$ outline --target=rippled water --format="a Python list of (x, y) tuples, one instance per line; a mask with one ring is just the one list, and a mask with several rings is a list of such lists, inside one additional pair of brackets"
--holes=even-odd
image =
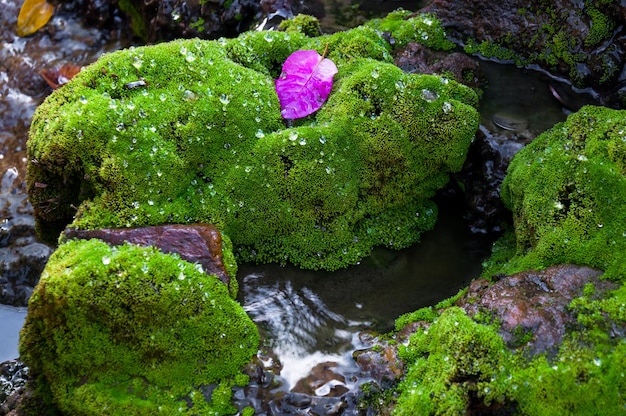
[(380, 333), (391, 330), (398, 315), (433, 304), (454, 294), (480, 273), (481, 263), (489, 250), (484, 237), (469, 233), (458, 212), (442, 211), (436, 228), (424, 235), (421, 243), (401, 251), (378, 249), (359, 265), (335, 272), (312, 271), (300, 270), (291, 266), (269, 265), (254, 266), (244, 265), (240, 267), (240, 301), (251, 318), (259, 325), (267, 348), (271, 349), (284, 367), (280, 375), (291, 388), (316, 365), (325, 362), (337, 362), (342, 372), (355, 368), (351, 355), (354, 350), (364, 348), (357, 335), (364, 330), (373, 330)]

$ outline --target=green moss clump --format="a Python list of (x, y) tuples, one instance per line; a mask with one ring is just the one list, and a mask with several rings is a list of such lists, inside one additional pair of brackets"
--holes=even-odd
[[(83, 415), (98, 415), (207, 414), (212, 411), (222, 414), (234, 411), (230, 401), (230, 389), (244, 365), (257, 351), (259, 338), (256, 327), (243, 310), (230, 296), (225, 285), (214, 276), (207, 276), (194, 265), (152, 249), (128, 245), (113, 248), (97, 240), (79, 240), (62, 244), (50, 259), (29, 302), (29, 311), (20, 342), (20, 354), (42, 388), (49, 388), (55, 404), (64, 414)], [(217, 383), (223, 384), (209, 401), (205, 400), (200, 387)]]
[(428, 329), (420, 329), (411, 336), (408, 346), (400, 349), (400, 356), (409, 367), (406, 377), (399, 386), (401, 393), (395, 411), (398, 415), (464, 414), (470, 403), (470, 393), (483, 395), (484, 386), (488, 385), (498, 378), (503, 376), (504, 360), (509, 354), (503, 341), (493, 328), (475, 323), (460, 308), (452, 307), (444, 311)]
[(538, 269), (561, 263), (574, 263), (603, 269), (607, 278), (623, 280), (626, 275), (626, 264), (622, 261), (626, 250), (626, 131), (625, 112), (601, 107), (585, 107), (562, 123), (537, 138), (516, 155), (511, 163), (502, 187), (502, 199), (513, 213), (515, 232), (515, 254), (500, 271), (507, 274), (528, 269)]
[(400, 9), (381, 19), (374, 19), (368, 22), (367, 25), (381, 31), (389, 33), (394, 40), (394, 48), (402, 47), (411, 42), (416, 42), (437, 50), (450, 50), (454, 48), (454, 44), (446, 38), (446, 35), (440, 21), (433, 14), (422, 14), (416, 15), (409, 11)]
[(623, 288), (605, 300), (579, 299), (572, 304), (581, 310), (578, 329), (569, 331), (558, 352), (552, 358), (541, 355), (530, 358), (524, 355), (523, 351), (513, 352), (507, 349), (499, 335), (497, 325), (483, 325), (472, 320), (461, 309), (454, 307), (446, 308), (437, 318), (429, 317), (434, 322), (426, 329), (420, 328), (410, 338), (408, 345), (400, 348), (400, 355), (408, 368), (405, 377), (398, 387), (399, 396), (393, 412), (398, 415), (438, 415), (465, 414), (470, 409), (481, 414), (520, 414), (532, 416), (554, 415), (596, 415), (600, 408), (605, 414), (622, 414), (626, 401), (622, 393), (626, 387), (626, 380), (623, 369), (626, 362), (626, 342), (622, 339), (594, 336), (598, 334), (606, 334), (607, 321), (583, 318), (590, 309), (598, 308), (595, 315), (616, 318), (612, 322), (621, 328), (626, 322), (623, 310), (626, 299)]
[(322, 33), (320, 25), (318, 19), (313, 16), (303, 14), (299, 14), (291, 19), (284, 20), (279, 24), (279, 29), (288, 32), (298, 32), (308, 37), (313, 37), (320, 36)]
[[(73, 219), (73, 226), (84, 229), (104, 227), (130, 227), (168, 223), (206, 222), (215, 224), (232, 240), (234, 251), (244, 260), (291, 262), (305, 268), (335, 269), (359, 262), (376, 244), (401, 248), (418, 241), (422, 232), (433, 227), (437, 209), (430, 199), (448, 180), (448, 173), (460, 170), (478, 123), (477, 98), (473, 90), (438, 76), (406, 74), (391, 64), (391, 46), (374, 24), (326, 36), (308, 37), (299, 32), (248, 32), (235, 39), (213, 41), (185, 40), (116, 52), (105, 56), (82, 71), (61, 90), (51, 95), (39, 108), (33, 120), (29, 145), (29, 188), (40, 231), (57, 231)], [(329, 101), (315, 114), (286, 125), (282, 119), (273, 80), (279, 76), (284, 59), (298, 49), (326, 50), (339, 69)], [(379, 24), (394, 24), (394, 30), (435, 21), (420, 17), (401, 19), (395, 15)]]

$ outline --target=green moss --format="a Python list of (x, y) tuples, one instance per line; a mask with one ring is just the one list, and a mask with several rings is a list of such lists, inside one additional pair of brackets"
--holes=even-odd
[(147, 40), (147, 29), (145, 25), (144, 20), (140, 12), (133, 4), (131, 0), (120, 0), (118, 3), (120, 10), (127, 14), (131, 19), (131, 28), (134, 34), (140, 38), (145, 41)]
[[(591, 336), (606, 330), (607, 322), (593, 319), (592, 325), (579, 318), (580, 328), (568, 331), (565, 340), (557, 353), (551, 358), (541, 355), (529, 358), (521, 352), (510, 352), (498, 334), (498, 325), (484, 325), (474, 322), (459, 308), (452, 307), (442, 312), (427, 329), (420, 328), (410, 338), (409, 344), (399, 352), (408, 369), (405, 377), (398, 387), (399, 396), (393, 413), (400, 415), (438, 415), (465, 414), (469, 409), (484, 414), (498, 413), (532, 415), (596, 415), (599, 408), (605, 414), (622, 414), (626, 401), (622, 394), (626, 385), (623, 367), (626, 362), (626, 343), (623, 339)], [(572, 304), (587, 311), (597, 308), (608, 315), (619, 318), (612, 322), (621, 327), (624, 323), (625, 290), (619, 289), (619, 293), (604, 300), (582, 299)]]
[(406, 377), (399, 386), (401, 393), (394, 413), (399, 415), (430, 414), (464, 414), (470, 402), (470, 394), (482, 394), (481, 390), (483, 386), (502, 376), (504, 360), (508, 354), (503, 341), (493, 328), (474, 323), (461, 309), (453, 307), (445, 310), (428, 329), (420, 329), (412, 335), (408, 346), (400, 349), (400, 356), (409, 367)]
[(585, 39), (585, 44), (588, 46), (595, 46), (597, 45), (606, 39), (610, 38), (615, 26), (615, 22), (596, 8), (592, 6), (590, 6), (585, 9), (586, 14), (591, 18), (590, 30)]
[(321, 28), (318, 19), (313, 16), (301, 14), (299, 14), (291, 19), (284, 20), (279, 24), (279, 29), (288, 32), (298, 32), (308, 37), (315, 37), (321, 35)]
[(513, 213), (516, 239), (516, 253), (504, 267), (506, 273), (530, 269), (543, 268), (553, 264), (568, 263), (587, 265), (603, 269), (607, 278), (622, 280), (626, 274), (626, 264), (622, 261), (626, 248), (626, 162), (626, 157), (624, 112), (600, 107), (585, 107), (551, 130), (541, 135), (516, 155), (511, 163), (502, 187), (502, 199)]
[[(78, 415), (121, 414), (150, 415), (163, 411), (167, 414), (215, 410), (221, 414), (233, 410), (230, 401), (230, 386), (234, 384), (233, 378), (256, 351), (258, 346), (258, 334), (256, 328), (239, 305), (231, 298), (225, 285), (214, 276), (207, 276), (194, 265), (152, 249), (128, 245), (113, 248), (97, 240), (69, 242), (60, 246), (50, 259), (29, 302), (29, 313), (21, 335), (20, 356), (43, 385), (49, 386), (55, 403), (64, 413)], [(203, 399), (200, 386), (221, 383), (209, 402)], [(185, 397), (194, 404), (189, 410)]]
[[(33, 121), (29, 143), (29, 191), (36, 210), (39, 229), (63, 228), (72, 218), (77, 228), (129, 227), (170, 223), (208, 222), (216, 224), (231, 239), (236, 253), (244, 260), (289, 262), (308, 268), (335, 269), (359, 262), (376, 245), (401, 248), (418, 241), (422, 232), (433, 227), (437, 209), (430, 199), (448, 180), (448, 173), (460, 170), (478, 123), (477, 96), (471, 89), (437, 76), (404, 74), (391, 63), (391, 48), (378, 29), (366, 25), (343, 33), (309, 38), (298, 32), (248, 32), (235, 39), (212, 41), (188, 40), (126, 50), (107, 55), (83, 71), (39, 107)], [(272, 78), (279, 76), (283, 61), (296, 49), (316, 49), (321, 53), (326, 48), (339, 69), (330, 99), (318, 112), (287, 127), (282, 120)], [(47, 206), (49, 200), (59, 201), (53, 208)], [(48, 187), (34, 186), (40, 181)]]
[(420, 14), (416, 15), (412, 12), (401, 9), (391, 13), (383, 19), (374, 19), (367, 23), (367, 25), (381, 31), (389, 33), (394, 40), (394, 48), (402, 47), (411, 42), (416, 42), (437, 50), (450, 50), (454, 48), (454, 44), (446, 38), (446, 34), (440, 22), (435, 15), (429, 14)]

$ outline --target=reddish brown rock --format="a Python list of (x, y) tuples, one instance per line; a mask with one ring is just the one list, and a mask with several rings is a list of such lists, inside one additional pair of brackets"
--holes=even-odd
[(597, 291), (601, 292), (616, 288), (612, 282), (599, 279), (601, 271), (587, 267), (571, 265), (556, 265), (541, 271), (527, 271), (504, 277), (495, 283), (491, 284), (482, 278), (472, 282), (467, 293), (457, 304), (473, 317), (480, 313), (487, 313), (496, 321), (501, 323), (501, 335), (510, 347), (524, 347), (532, 354), (549, 352), (559, 346), (565, 333), (567, 325), (574, 322), (574, 318), (567, 308), (573, 299), (582, 295), (584, 287), (587, 283), (593, 283)]
[(142, 246), (154, 246), (164, 253), (176, 253), (184, 260), (201, 265), (206, 273), (216, 275), (221, 281), (230, 287), (230, 278), (225, 269), (223, 259), (221, 234), (215, 226), (210, 224), (171, 224), (167, 225), (151, 226), (135, 228), (116, 228), (89, 230), (65, 229), (65, 236), (69, 239), (88, 239), (97, 238), (111, 245), (120, 245), (126, 242)]

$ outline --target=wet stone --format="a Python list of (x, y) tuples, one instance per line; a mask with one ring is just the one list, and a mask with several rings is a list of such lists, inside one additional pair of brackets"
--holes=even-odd
[(532, 355), (553, 351), (559, 348), (567, 327), (576, 321), (567, 307), (573, 299), (582, 295), (586, 283), (593, 283), (599, 293), (617, 288), (615, 284), (606, 280), (600, 280), (601, 271), (587, 267), (571, 265), (556, 265), (541, 271), (527, 271), (504, 277), (492, 284), (483, 279), (478, 279), (472, 282), (467, 293), (458, 303), (471, 317), (479, 313), (490, 313), (496, 322), (501, 322), (500, 334), (510, 348), (523, 348)]
[(230, 279), (224, 267), (223, 259), (221, 234), (217, 228), (210, 224), (172, 224), (166, 225), (131, 228), (114, 228), (90, 230), (65, 229), (64, 234), (67, 239), (88, 239), (97, 238), (111, 245), (121, 245), (126, 242), (143, 246), (153, 246), (165, 253), (176, 253), (184, 260), (201, 265), (206, 273), (215, 275), (229, 287)]

